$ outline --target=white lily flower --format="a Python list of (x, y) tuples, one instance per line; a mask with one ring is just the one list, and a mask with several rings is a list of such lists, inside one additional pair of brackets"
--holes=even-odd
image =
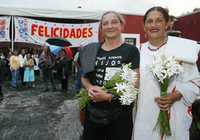
[(126, 88), (126, 84), (124, 83), (116, 83), (115, 85), (117, 86), (113, 88), (117, 90), (117, 93), (121, 92), (125, 92), (124, 91)]
[(159, 82), (163, 83), (163, 80), (167, 78), (169, 79), (170, 78), (175, 75), (177, 75), (183, 72), (183, 67), (179, 64), (178, 63), (175, 59), (174, 57), (167, 57), (163, 55), (157, 54), (155, 57), (155, 58), (151, 67), (151, 70), (155, 76), (158, 80)]
[(114, 89), (116, 89), (116, 92), (119, 93), (120, 93), (119, 99), (122, 105), (130, 105), (136, 98), (138, 93), (139, 93), (138, 89), (135, 88), (133, 83), (137, 80), (137, 73), (135, 72), (130, 68), (131, 64), (131, 63), (124, 65), (123, 64), (120, 74), (120, 76), (123, 81), (124, 82), (116, 83)]

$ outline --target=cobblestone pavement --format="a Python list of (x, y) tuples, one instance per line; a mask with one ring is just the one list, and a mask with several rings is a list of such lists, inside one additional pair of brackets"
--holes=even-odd
[(47, 92), (42, 92), (42, 84), (37, 84), (35, 88), (30, 89), (26, 88), (27, 89), (20, 89), (16, 90), (12, 89), (7, 86), (3, 88), (5, 96), (3, 101), (1, 101), (0, 106), (0, 140), (78, 140), (82, 132), (82, 127), (79, 120), (79, 111), (77, 101), (74, 97), (73, 88), (73, 84), (69, 86), (69, 91), (66, 95), (60, 91), (52, 92), (53, 91)]

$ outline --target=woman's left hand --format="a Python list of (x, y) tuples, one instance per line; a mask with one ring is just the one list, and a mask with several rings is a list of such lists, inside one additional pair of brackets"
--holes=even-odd
[(181, 99), (182, 95), (179, 91), (177, 91), (173, 92), (174, 93), (167, 95), (169, 96), (161, 97), (156, 97), (155, 100), (160, 108), (160, 110), (165, 111), (169, 110), (172, 104), (177, 101)]
[(90, 97), (93, 102), (97, 102), (106, 101), (110, 102), (112, 98), (112, 95), (106, 92), (100, 87), (99, 87), (95, 89), (95, 92), (90, 93)]

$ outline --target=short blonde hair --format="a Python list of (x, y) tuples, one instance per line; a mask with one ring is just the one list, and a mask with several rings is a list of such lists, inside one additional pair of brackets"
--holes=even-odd
[(119, 20), (122, 25), (125, 25), (125, 21), (124, 17), (120, 14), (114, 11), (108, 11), (104, 13), (101, 18), (100, 23), (100, 30), (102, 27), (102, 23), (104, 16), (111, 13), (112, 14), (116, 15), (116, 16)]
[[(105, 15), (109, 14), (113, 14), (119, 19), (120, 23), (120, 24), (124, 26), (125, 24), (125, 20), (123, 16), (117, 12), (113, 11), (109, 11), (105, 12), (102, 16), (100, 22), (99, 31), (101, 34), (102, 30), (102, 22)], [(104, 38), (104, 37), (103, 36), (103, 38)]]

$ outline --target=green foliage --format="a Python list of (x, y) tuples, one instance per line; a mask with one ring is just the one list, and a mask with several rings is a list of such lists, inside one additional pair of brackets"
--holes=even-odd
[[(118, 83), (123, 82), (123, 81), (120, 75), (122, 73), (118, 72), (120, 73), (116, 73), (111, 79), (107, 81), (105, 85), (103, 87), (104, 90), (109, 93), (113, 94), (115, 96), (120, 96), (120, 93), (117, 93), (116, 89), (113, 87), (117, 86), (114, 84)], [(79, 93), (76, 97), (78, 98), (79, 102), (79, 107), (80, 109), (84, 109), (86, 106), (90, 101), (90, 96), (89, 98), (88, 93), (86, 89), (81, 89)]]
[[(171, 130), (170, 126), (169, 119), (168, 111), (161, 111), (161, 109), (157, 120), (157, 121), (156, 125), (154, 129), (159, 129), (159, 131), (162, 137), (163, 136), (171, 136)], [(163, 83), (159, 83), (161, 84), (160, 87), (161, 85), (160, 92), (160, 96), (163, 97), (167, 96), (167, 89), (169, 85), (169, 79), (167, 78), (165, 79), (164, 79)]]
[[(121, 76), (121, 75), (123, 71), (122, 71), (115, 73), (115, 75), (113, 75), (111, 79), (107, 81), (106, 82), (103, 86), (102, 88), (108, 93), (110, 93), (117, 97), (121, 96), (122, 94), (121, 92), (117, 92), (117, 89), (115, 89), (117, 83), (121, 83), (125, 82)], [(77, 97), (79, 101), (79, 105), (80, 109), (84, 109), (90, 101), (90, 96), (89, 98), (88, 93), (86, 89), (81, 89), (79, 93), (76, 97)], [(132, 66), (130, 65), (132, 64), (128, 64), (128, 67)]]
[(122, 73), (119, 72), (117, 73), (113, 76), (112, 77), (110, 80), (106, 81), (106, 84), (104, 85), (105, 89), (113, 89), (116, 85), (116, 83), (119, 83), (124, 82), (122, 79), (120, 75)]
[(116, 85), (116, 83), (121, 83), (125, 81), (121, 78), (120, 74), (121, 76), (121, 72), (119, 72), (117, 73), (114, 75), (113, 75), (111, 79), (107, 81), (106, 82), (104, 86), (104, 90), (109, 93), (113, 94), (115, 96), (120, 96), (121, 94), (116, 92), (118, 91), (115, 89)]
[(76, 95), (76, 97), (77, 97), (79, 102), (79, 106), (80, 110), (84, 109), (89, 102), (90, 102), (90, 98), (89, 98), (87, 90), (82, 88), (79, 93), (79, 94)]
[(154, 129), (159, 129), (159, 134), (160, 132), (161, 136), (165, 136), (163, 135), (167, 136), (171, 136), (171, 132), (169, 120), (169, 116), (167, 111), (160, 111), (158, 119), (156, 125)]

